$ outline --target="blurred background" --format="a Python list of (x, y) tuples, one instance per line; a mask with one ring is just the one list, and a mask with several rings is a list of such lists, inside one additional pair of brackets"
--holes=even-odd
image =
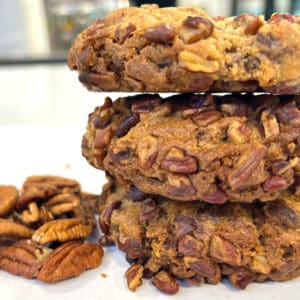
[(162, 1), (116, 0), (1, 0), (0, 3), (0, 64), (55, 62), (65, 62), (66, 58), (66, 54), (74, 38), (81, 30), (89, 25), (93, 20), (103, 17), (110, 11), (119, 7), (129, 6), (137, 6), (144, 3), (157, 3), (161, 6), (185, 6), (194, 5), (202, 8), (212, 15), (225, 15), (223, 16), (236, 15), (245, 12), (270, 16), (274, 11), (283, 12), (289, 12), (295, 14), (300, 14), (300, 0), (212, 0), (189, 0), (191, 1), (179, 0), (175, 1), (169, 0)]

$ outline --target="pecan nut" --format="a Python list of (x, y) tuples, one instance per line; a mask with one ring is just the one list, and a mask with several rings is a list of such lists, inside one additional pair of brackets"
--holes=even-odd
[(44, 205), (45, 208), (50, 211), (53, 216), (58, 216), (71, 211), (80, 206), (81, 203), (79, 195), (78, 195), (66, 193), (62, 194), (56, 195), (50, 198)]
[(131, 110), (132, 112), (137, 114), (144, 113), (148, 113), (151, 111), (161, 103), (161, 98), (158, 96), (160, 95), (148, 95), (150, 96), (140, 98), (134, 101), (131, 106)]
[(209, 60), (199, 56), (189, 51), (184, 50), (180, 52), (178, 56), (179, 64), (182, 67), (192, 72), (215, 73), (213, 72), (215, 72), (219, 70), (219, 62), (215, 60)]
[(103, 250), (100, 246), (95, 243), (86, 243), (82, 241), (70, 241), (63, 244), (54, 250), (42, 263), (41, 269), (38, 273), (37, 278), (42, 281), (47, 283), (51, 283), (59, 281), (65, 279), (73, 277), (78, 276), (86, 270), (95, 268), (99, 266), (101, 262), (103, 255)]
[(236, 247), (229, 241), (219, 236), (214, 236), (211, 241), (209, 250), (211, 257), (216, 259), (216, 260), (220, 262), (238, 266), (241, 264), (241, 255), (240, 250)]
[(0, 218), (0, 237), (14, 237), (25, 238), (29, 238), (32, 236), (33, 232), (33, 230), (21, 224), (5, 219)]
[(179, 34), (180, 38), (186, 43), (194, 43), (200, 40), (208, 38), (212, 33), (214, 28), (214, 26), (212, 22), (208, 19), (203, 17), (192, 17), (190, 16), (184, 20), (183, 24), (184, 26), (180, 29)]
[(15, 207), (18, 197), (18, 189), (13, 186), (6, 186), (0, 185), (0, 217), (3, 217), (9, 215)]
[(144, 269), (144, 267), (140, 264), (133, 263), (125, 272), (125, 277), (127, 280), (127, 284), (128, 288), (132, 291), (135, 291), (137, 287), (138, 287), (142, 284), (142, 280)]
[(109, 232), (109, 228), (111, 220), (112, 211), (119, 208), (121, 204), (121, 201), (114, 201), (116, 202), (112, 202), (105, 210), (99, 218), (99, 224), (101, 229), (104, 234), (108, 234)]
[(45, 223), (53, 219), (53, 217), (52, 213), (45, 209), (45, 207), (41, 206), (43, 207), (39, 208), (36, 202), (31, 202), (30, 204), (29, 202), (28, 208), (27, 210), (23, 210), (21, 215), (21, 219), (23, 223), (28, 224), (35, 223), (39, 221), (40, 221), (43, 223)]
[(139, 121), (139, 115), (134, 113), (131, 113), (126, 119), (122, 120), (118, 127), (116, 131), (116, 135), (119, 139), (120, 138), (127, 134), (131, 128), (135, 126)]
[(247, 148), (240, 157), (238, 161), (235, 165), (233, 169), (228, 176), (228, 182), (230, 186), (233, 190), (236, 190), (243, 185), (243, 184), (247, 179), (256, 169), (264, 158), (267, 152), (267, 147), (262, 144), (258, 143), (254, 143)]
[(196, 194), (196, 190), (192, 185), (188, 177), (183, 176), (181, 175), (177, 175), (168, 173), (168, 185), (166, 190), (167, 192), (170, 196), (170, 198), (175, 197), (179, 198), (185, 196), (192, 196)]
[(5, 247), (0, 247), (0, 268), (10, 273), (18, 276), (22, 276), (26, 278), (36, 278), (38, 272), (41, 267), (41, 261), (47, 257), (52, 250), (51, 249), (34, 244), (29, 241), (19, 241), (11, 246)]
[(251, 129), (248, 127), (243, 123), (236, 120), (233, 120), (229, 125), (227, 130), (227, 134), (231, 141), (236, 144), (241, 144), (245, 143), (251, 134)]
[(263, 125), (265, 136), (267, 138), (272, 137), (270, 136), (275, 136), (279, 135), (280, 131), (279, 125), (276, 118), (275, 114), (271, 113), (270, 113), (267, 111), (263, 111), (261, 115), (261, 121)]
[(96, 149), (102, 149), (106, 147), (110, 142), (112, 138), (113, 134), (113, 130), (112, 130), (111, 126), (107, 126), (106, 128), (102, 129), (97, 129), (96, 132), (96, 136), (95, 136), (93, 148)]
[(32, 236), (32, 240), (40, 244), (45, 244), (49, 242), (58, 241), (63, 242), (76, 239), (85, 238), (90, 235), (93, 229), (91, 225), (86, 223), (82, 220), (78, 218), (72, 218), (68, 219), (59, 219), (50, 221), (44, 224), (36, 230)]
[(229, 280), (232, 285), (237, 288), (241, 289), (245, 289), (246, 286), (253, 281), (254, 277), (252, 274), (246, 271), (240, 270), (241, 271), (237, 271), (229, 275)]
[(173, 26), (169, 24), (158, 24), (158, 25), (147, 28), (144, 34), (144, 36), (148, 41), (156, 43), (168, 43), (168, 42), (172, 41), (176, 34), (175, 30)]
[(171, 294), (169, 295), (175, 294), (177, 293), (179, 289), (179, 285), (174, 278), (174, 277), (165, 271), (160, 271), (153, 277), (152, 284), (161, 291), (167, 294)]
[(140, 215), (140, 220), (143, 221), (147, 221), (155, 219), (159, 214), (161, 209), (159, 208), (161, 207), (157, 206), (154, 200), (150, 198), (146, 198), (142, 203), (142, 205)]
[(258, 16), (247, 14), (242, 14), (234, 18), (233, 22), (235, 27), (239, 27), (244, 29), (244, 33), (246, 34), (255, 35), (259, 29), (263, 24), (263, 23), (259, 18)]
[(161, 168), (170, 172), (177, 173), (186, 174), (193, 173), (197, 171), (197, 163), (196, 159), (190, 156), (184, 156), (183, 150), (173, 147), (167, 154), (163, 160), (161, 164)]
[(203, 259), (199, 259), (192, 257), (184, 257), (184, 261), (186, 265), (199, 275), (206, 277), (214, 277), (216, 274), (216, 269), (213, 263), (208, 260)]
[(195, 220), (191, 218), (181, 215), (177, 215), (174, 220), (175, 226), (175, 236), (177, 237), (181, 237), (191, 232), (196, 229), (196, 225), (197, 225)]
[(157, 157), (158, 151), (158, 143), (157, 138), (154, 137), (150, 135), (147, 135), (142, 139), (138, 142), (137, 147), (138, 163), (141, 168), (146, 169), (150, 169), (155, 162)]

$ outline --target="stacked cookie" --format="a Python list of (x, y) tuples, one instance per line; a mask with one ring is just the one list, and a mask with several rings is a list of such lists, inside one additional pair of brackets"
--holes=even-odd
[[(153, 4), (136, 8), (126, 8), (115, 11), (82, 32), (75, 41), (69, 53), (68, 62), (70, 68), (79, 70), (79, 80), (93, 91), (179, 92), (171, 96), (155, 94), (141, 94), (119, 98), (114, 101), (107, 97), (104, 104), (89, 115), (87, 130), (82, 139), (82, 152), (92, 166), (107, 171), (109, 183), (104, 187), (100, 204), (100, 226), (103, 232), (102, 244), (114, 243), (125, 253), (131, 265), (126, 274), (129, 288), (135, 290), (141, 283), (141, 277), (153, 277), (152, 283), (166, 293), (176, 293), (179, 287), (176, 277), (192, 285), (204, 282), (219, 283), (223, 275), (228, 277), (233, 286), (243, 288), (252, 281), (287, 280), (300, 275), (300, 255), (299, 148), (300, 122), (299, 97), (294, 95), (300, 92), (300, 24), (298, 16), (274, 14), (267, 22), (261, 17), (246, 15), (229, 18), (211, 18), (199, 8), (159, 8)], [(217, 90), (228, 94), (213, 95)], [(272, 93), (252, 94), (259, 91)]]

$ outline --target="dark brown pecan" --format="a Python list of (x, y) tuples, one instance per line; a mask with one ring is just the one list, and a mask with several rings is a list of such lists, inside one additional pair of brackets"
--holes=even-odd
[(280, 123), (284, 124), (299, 125), (300, 125), (300, 112), (296, 105), (294, 101), (289, 101), (291, 102), (279, 104), (278, 106), (277, 106), (275, 111)]
[(118, 240), (117, 242), (119, 249), (125, 252), (129, 257), (134, 259), (137, 258), (143, 258), (145, 255), (145, 250), (143, 245), (141, 241), (135, 239), (125, 238), (122, 242), (118, 236)]
[(134, 24), (130, 23), (129, 23), (126, 28), (122, 28), (118, 27), (115, 32), (115, 39), (116, 39), (118, 43), (122, 45), (129, 36), (136, 30), (136, 26)]
[(96, 134), (93, 147), (96, 149), (100, 149), (104, 148), (110, 143), (113, 133), (111, 126), (109, 126), (104, 129), (100, 129), (96, 130)]
[(235, 165), (233, 169), (228, 176), (228, 182), (230, 186), (233, 190), (236, 190), (243, 185), (243, 184), (252, 173), (253, 173), (264, 158), (267, 152), (267, 147), (262, 144), (256, 142), (252, 144), (248, 147), (246, 149), (240, 157), (238, 161)]
[(181, 237), (191, 232), (196, 229), (196, 223), (194, 219), (181, 215), (177, 215), (174, 220), (175, 224), (175, 236), (177, 237)]
[(103, 250), (100, 246), (95, 243), (86, 243), (82, 241), (70, 241), (63, 244), (57, 248), (42, 262), (42, 266), (39, 272), (37, 277), (38, 279), (47, 283), (51, 283), (55, 282), (72, 277), (78, 276), (86, 270), (95, 268), (99, 266), (101, 262), (103, 254)]
[(179, 289), (179, 286), (174, 277), (165, 271), (160, 271), (154, 276), (152, 280), (152, 284), (161, 291), (167, 294), (172, 294), (170, 295), (177, 293)]
[(271, 17), (267, 20), (267, 23), (274, 24), (276, 24), (282, 21), (284, 21), (284, 20), (289, 22), (292, 23), (294, 22), (294, 18), (291, 14), (287, 13), (281, 14), (283, 13), (273, 13)]
[(144, 200), (142, 199), (146, 198), (146, 194), (144, 193), (135, 186), (134, 185), (130, 185), (129, 191), (129, 195), (132, 200), (133, 201), (135, 201), (133, 202)]
[(142, 202), (142, 205), (140, 215), (140, 220), (142, 221), (146, 221), (153, 220), (159, 215), (160, 211), (160, 207), (156, 205), (155, 201), (149, 197)]
[(159, 95), (147, 95), (145, 96), (140, 98), (134, 101), (131, 106), (131, 111), (134, 113), (138, 114), (143, 113), (147, 113), (151, 111), (155, 108), (161, 103), (161, 99)]
[(157, 157), (158, 151), (158, 142), (156, 137), (149, 135), (148, 135), (144, 137), (139, 141), (138, 142), (136, 152), (137, 150), (138, 160), (138, 164), (141, 168), (146, 169), (150, 169), (155, 162)]
[(254, 277), (252, 274), (246, 271), (240, 270), (241, 271), (236, 271), (233, 273), (229, 275), (229, 280), (232, 285), (237, 288), (241, 289), (245, 289), (246, 286), (253, 281)]
[(272, 221), (281, 226), (284, 226), (288, 228), (297, 228), (300, 224), (300, 212), (292, 205), (286, 201), (282, 200), (278, 200), (270, 202), (264, 207), (264, 210), (268, 218), (270, 218)]
[(41, 261), (48, 256), (51, 251), (50, 249), (36, 245), (27, 240), (25, 240), (16, 243), (11, 246), (7, 247), (0, 247), (0, 268), (10, 273), (18, 276), (22, 276), (26, 278), (36, 278), (38, 272), (41, 267)]
[(207, 38), (212, 34), (214, 27), (213, 23), (208, 19), (203, 17), (192, 17), (190, 16), (184, 20), (183, 23), (184, 27), (180, 28), (179, 35), (182, 40), (186, 43), (193, 43), (203, 39)]
[(259, 29), (263, 24), (261, 20), (260, 20), (258, 16), (247, 14), (242, 14), (234, 18), (234, 26), (236, 27), (240, 27), (244, 28), (244, 33), (247, 34), (253, 35), (257, 34), (257, 33)]
[(127, 269), (125, 273), (125, 277), (127, 280), (127, 284), (128, 288), (132, 291), (135, 291), (137, 287), (138, 287), (142, 284), (142, 280), (144, 268), (141, 264), (138, 264), (134, 263)]
[(148, 41), (158, 43), (166, 43), (171, 42), (174, 38), (176, 34), (176, 32), (173, 26), (169, 24), (158, 24), (158, 25), (151, 27), (147, 28), (144, 34), (144, 36)]
[(204, 248), (204, 246), (202, 242), (196, 239), (190, 235), (184, 235), (178, 242), (178, 251), (182, 254), (186, 256), (193, 256), (201, 254)]
[(229, 198), (226, 194), (225, 192), (221, 191), (217, 191), (217, 192), (210, 194), (206, 194), (204, 195), (202, 200), (205, 202), (213, 204), (222, 204), (226, 202)]
[(273, 191), (285, 189), (287, 186), (287, 182), (285, 178), (281, 176), (277, 175), (274, 175), (270, 177), (263, 183), (263, 187), (264, 191), (268, 192)]
[(205, 127), (210, 124), (220, 119), (221, 117), (221, 113), (216, 111), (208, 111), (206, 112), (202, 112), (198, 114), (193, 115), (192, 118), (192, 119), (198, 126)]
[(111, 217), (113, 210), (117, 209), (120, 207), (121, 203), (121, 201), (117, 201), (110, 203), (110, 204), (104, 211), (99, 218), (99, 224), (101, 229), (104, 234), (108, 234), (109, 233), (109, 229), (111, 218)]
[(129, 115), (128, 114), (127, 118), (122, 121), (119, 125), (119, 126), (116, 131), (116, 136), (119, 138), (127, 134), (130, 129), (136, 125), (139, 121), (139, 117), (137, 114), (133, 113)]
[[(197, 163), (196, 159), (190, 156), (179, 157), (182, 155), (178, 155), (177, 152), (178, 152), (176, 148), (172, 148), (168, 153), (163, 160), (161, 164), (161, 168), (170, 172), (182, 174), (188, 174), (193, 173), (197, 171)], [(181, 151), (180, 148), (179, 151)]]
[(13, 186), (8, 186), (0, 185), (0, 217), (4, 217), (9, 214), (10, 214), (15, 207), (17, 202), (18, 196), (19, 193), (17, 188)]
[(213, 263), (208, 260), (202, 259), (198, 259), (191, 257), (186, 257), (185, 256), (184, 261), (193, 271), (202, 276), (207, 277), (214, 277), (216, 273), (216, 269)]
[(210, 246), (210, 256), (218, 261), (223, 263), (227, 263), (231, 265), (235, 265), (239, 266), (241, 263), (241, 254), (239, 249), (234, 246), (231, 242), (219, 236), (214, 236), (211, 241)]

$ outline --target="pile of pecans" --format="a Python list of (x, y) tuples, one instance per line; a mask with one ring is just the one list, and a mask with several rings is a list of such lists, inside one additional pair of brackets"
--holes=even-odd
[(92, 234), (96, 227), (96, 221), (94, 215), (94, 211), (97, 195), (82, 193), (80, 185), (77, 181), (57, 176), (31, 176), (26, 179), (20, 192), (15, 186), (0, 185), (0, 268), (10, 273), (32, 279), (36, 278), (44, 282), (51, 283), (79, 275), (86, 270), (95, 268), (100, 265), (103, 254), (103, 250), (98, 244), (84, 241)]

